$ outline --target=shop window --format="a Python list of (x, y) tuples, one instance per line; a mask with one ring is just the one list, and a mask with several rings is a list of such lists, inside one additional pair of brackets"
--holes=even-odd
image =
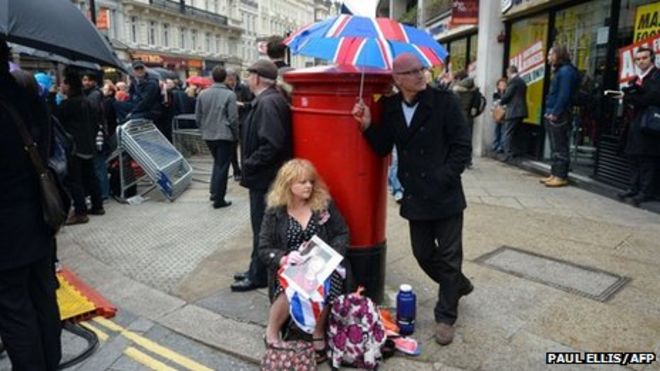
[(460, 71), (465, 71), (467, 67), (466, 61), (467, 47), (467, 38), (457, 40), (453, 41), (450, 44), (451, 57), (450, 62), (450, 66), (451, 70), (454, 74)]
[(169, 24), (165, 23), (162, 27), (162, 42), (163, 46), (168, 47), (170, 46), (170, 29)]
[(150, 21), (149, 24), (148, 39), (149, 45), (154, 46), (156, 45), (156, 30), (157, 26), (155, 21)]
[(131, 38), (131, 42), (133, 43), (137, 43), (138, 41), (138, 22), (137, 17), (131, 17), (130, 20)]
[[(627, 0), (621, 7), (619, 21), (619, 27), (617, 35), (617, 48), (625, 47), (631, 44), (655, 37), (660, 36), (660, 25), (658, 21), (660, 17), (660, 1), (650, 2), (647, 0)], [(656, 52), (656, 65), (660, 65), (660, 56)]]
[(478, 43), (478, 34), (474, 34), (469, 37), (469, 48), (467, 66), (468, 75), (473, 76), (476, 74), (476, 67)]
[(188, 30), (185, 28), (181, 28), (180, 37), (180, 48), (183, 49), (187, 49), (187, 36)]
[[(589, 3), (582, 4), (558, 11), (555, 16), (554, 37), (553, 43), (566, 46), (571, 56), (572, 63), (576, 66), (582, 76), (582, 80), (580, 88), (581, 100), (588, 102), (589, 109), (581, 109), (577, 111), (577, 131), (573, 139), (573, 146), (592, 147), (597, 139), (598, 131), (599, 123), (601, 115), (601, 109), (600, 105), (607, 67), (607, 54), (609, 30), (610, 0), (596, 0)], [(593, 160), (576, 161), (576, 165), (593, 165)]]
[(509, 63), (517, 66), (521, 77), (527, 82), (527, 104), (529, 115), (524, 121), (527, 123), (538, 125), (541, 123), (543, 102), (543, 89), (545, 73), (545, 59), (547, 52), (548, 20), (548, 14), (543, 14), (538, 16), (525, 19), (512, 23), (511, 30), (509, 52)]

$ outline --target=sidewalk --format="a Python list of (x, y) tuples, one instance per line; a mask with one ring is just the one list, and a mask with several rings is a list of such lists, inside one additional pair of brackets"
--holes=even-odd
[[(382, 369), (442, 370), (454, 368), (476, 370), (532, 370), (548, 368), (545, 364), (545, 351), (660, 351), (660, 216), (576, 188), (546, 189), (532, 173), (487, 159), (476, 159), (475, 167), (464, 174), (464, 184), (469, 206), (465, 214), (464, 245), (464, 270), (475, 286), (474, 292), (461, 300), (456, 338), (450, 346), (440, 348), (432, 339), (433, 322), (432, 313), (436, 287), (417, 266), (410, 249), (407, 222), (398, 216), (398, 206), (388, 198), (386, 292), (390, 303), (400, 283), (412, 283), (418, 296), (418, 317), (416, 337), (422, 344), (423, 354), (417, 358), (396, 357), (387, 361)], [(234, 201), (231, 207), (217, 210), (211, 209), (206, 182), (211, 160), (197, 157), (192, 162), (197, 172), (193, 186), (173, 203), (163, 202), (152, 192), (153, 199), (137, 206), (108, 203), (106, 216), (93, 218), (89, 224), (64, 228), (59, 238), (61, 260), (116, 305), (168, 329), (255, 364), (263, 353), (262, 339), (268, 304), (266, 292), (230, 293), (233, 272), (243, 270), (248, 264), (251, 240), (247, 191), (231, 181), (227, 199)], [(630, 279), (604, 303), (529, 279), (539, 272), (590, 293), (608, 283), (609, 273)], [(588, 272), (555, 261), (543, 266), (518, 250), (497, 250), (504, 245), (586, 267)], [(660, 370), (659, 362), (650, 365), (632, 367), (637, 370)], [(621, 366), (597, 366), (599, 370), (627, 369)], [(556, 267), (557, 271), (543, 272), (546, 266)], [(516, 274), (505, 273), (506, 269), (524, 271)]]

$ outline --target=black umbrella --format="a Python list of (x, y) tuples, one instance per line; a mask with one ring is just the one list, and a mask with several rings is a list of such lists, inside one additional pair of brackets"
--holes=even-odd
[(70, 0), (0, 0), (0, 38), (13, 43), (18, 44), (59, 55), (73, 61), (84, 61), (125, 69), (104, 37)]

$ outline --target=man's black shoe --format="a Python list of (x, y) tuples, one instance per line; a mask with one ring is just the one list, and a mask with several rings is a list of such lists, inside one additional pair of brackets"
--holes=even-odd
[(621, 200), (622, 200), (629, 197), (633, 197), (637, 195), (637, 192), (632, 190), (625, 190), (627, 191), (617, 193), (617, 197)]
[(245, 279), (238, 281), (237, 281), (230, 285), (231, 290), (235, 292), (244, 292), (266, 287), (268, 285), (262, 284), (264, 285), (259, 285), (255, 283), (252, 282), (249, 278), (245, 278)]
[(474, 289), (474, 287), (470, 281), (466, 279), (466, 281), (460, 292), (460, 296), (466, 296), (470, 294)]
[(238, 272), (234, 273), (233, 277), (235, 281), (240, 281), (246, 279), (248, 276), (249, 271), (244, 271), (246, 272)]
[(638, 207), (641, 203), (652, 200), (651, 199), (651, 197), (642, 194), (638, 194), (630, 199), (631, 202), (633, 206)]
[(209, 201), (215, 201), (216, 197), (215, 194), (211, 194), (209, 198)]
[(240, 181), (242, 177), (241, 174), (237, 174), (233, 175), (234, 182), (235, 181)]
[(213, 204), (213, 208), (215, 209), (227, 207), (231, 205), (233, 203), (230, 201), (220, 200), (222, 201), (215, 201)]
[(93, 208), (88, 210), (87, 213), (87, 214), (92, 215), (97, 215), (97, 216), (101, 215), (105, 215), (105, 211), (104, 208), (100, 207), (102, 208)]

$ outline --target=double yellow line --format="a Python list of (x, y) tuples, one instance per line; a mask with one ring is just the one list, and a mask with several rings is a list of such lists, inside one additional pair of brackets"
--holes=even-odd
[[(213, 370), (191, 359), (160, 345), (149, 339), (139, 335), (118, 325), (115, 323), (102, 317), (96, 317), (92, 320), (108, 330), (118, 333), (134, 343), (149, 351), (169, 360), (179, 365), (188, 370), (195, 371), (211, 371)], [(129, 346), (124, 350), (124, 354), (139, 363), (151, 369), (159, 371), (171, 371), (175, 369), (141, 351), (134, 347)], [(80, 324), (94, 332), (100, 340), (105, 341), (109, 338), (109, 335), (89, 322), (85, 322)]]

